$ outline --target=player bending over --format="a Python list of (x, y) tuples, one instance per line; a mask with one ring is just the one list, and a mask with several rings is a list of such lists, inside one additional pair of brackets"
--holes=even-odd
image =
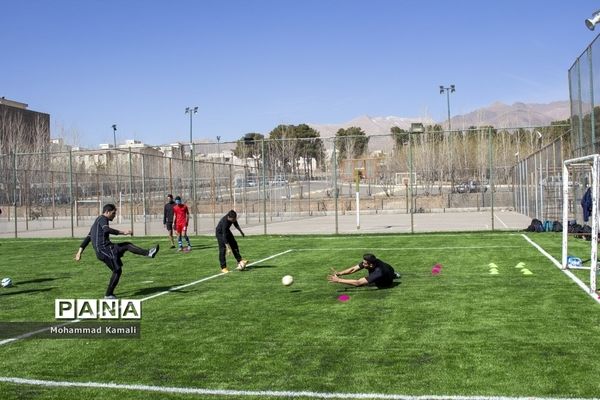
[(219, 253), (219, 260), (222, 273), (228, 273), (229, 271), (226, 264), (226, 255), (232, 252), (238, 263), (236, 270), (244, 270), (248, 262), (249, 261), (242, 259), (236, 239), (230, 229), (233, 224), (243, 237), (245, 236), (237, 221), (237, 212), (231, 209), (226, 215), (221, 218), (215, 230), (215, 235), (218, 241)]

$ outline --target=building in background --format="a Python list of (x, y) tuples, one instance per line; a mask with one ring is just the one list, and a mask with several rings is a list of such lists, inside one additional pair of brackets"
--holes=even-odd
[(22, 153), (36, 151), (48, 145), (50, 141), (50, 115), (45, 113), (29, 110), (27, 104), (0, 97), (0, 154), (7, 154), (14, 151)]

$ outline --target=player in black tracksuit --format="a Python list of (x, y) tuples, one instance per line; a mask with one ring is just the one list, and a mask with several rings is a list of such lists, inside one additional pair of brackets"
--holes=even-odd
[(239, 251), (238, 244), (229, 228), (233, 225), (241, 234), (243, 238), (245, 235), (237, 221), (237, 214), (234, 210), (230, 210), (219, 222), (216, 228), (215, 234), (218, 241), (219, 251), (219, 259), (222, 272), (229, 272), (226, 265), (226, 252), (228, 248), (233, 254), (238, 263), (238, 269), (241, 270), (245, 268), (246, 261), (242, 259)]
[(109, 235), (132, 235), (132, 230), (120, 231), (109, 227), (109, 222), (113, 220), (116, 214), (116, 207), (112, 204), (106, 204), (103, 208), (103, 214), (98, 217), (93, 224), (88, 235), (84, 238), (76, 255), (74, 260), (79, 261), (83, 252), (90, 242), (92, 242), (97, 258), (105, 263), (112, 272), (112, 274), (106, 291), (105, 298), (116, 298), (114, 295), (114, 290), (118, 283), (122, 272), (122, 268), (123, 264), (121, 258), (127, 250), (135, 254), (154, 258), (160, 248), (158, 244), (153, 248), (146, 250), (136, 246), (130, 242), (114, 243), (110, 241)]
[[(394, 271), (393, 267), (381, 260), (376, 258), (373, 254), (368, 253), (363, 255), (363, 260), (358, 264), (339, 272), (335, 271), (330, 275), (328, 277), (328, 281), (335, 283), (340, 283), (355, 286), (360, 286), (373, 285), (379, 288), (388, 288), (394, 286), (394, 280), (401, 277), (400, 275)], [(352, 274), (362, 269), (366, 269), (368, 272), (368, 276), (357, 279), (350, 279), (340, 278), (340, 276)]]
[(163, 223), (168, 232), (168, 236), (171, 243), (171, 248), (175, 248), (174, 240), (173, 235), (173, 231), (174, 213), (173, 208), (175, 204), (172, 193), (167, 195), (168, 202), (164, 206)]

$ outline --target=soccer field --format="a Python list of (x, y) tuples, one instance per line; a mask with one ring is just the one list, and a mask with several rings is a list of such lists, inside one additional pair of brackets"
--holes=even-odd
[[(143, 300), (140, 339), (72, 339), (0, 338), (0, 399), (181, 399), (374, 398), (394, 399), (435, 398), (598, 398), (600, 393), (600, 304), (555, 266), (550, 258), (560, 259), (560, 234), (482, 233), (442, 234), (345, 236), (250, 236), (238, 239), (243, 256), (252, 262), (246, 271), (221, 274), (219, 268), (215, 237), (192, 237), (193, 252), (178, 254), (167, 248), (164, 238), (158, 239), (163, 247), (155, 259), (126, 254), (123, 274), (116, 293), (119, 298)], [(2, 259), (0, 275), (12, 277), (14, 287), (0, 289), (0, 322), (54, 322), (54, 299), (90, 299), (103, 297), (110, 273), (88, 248), (79, 264), (72, 260), (80, 241), (68, 239), (0, 240)], [(397, 286), (389, 289), (355, 288), (327, 282), (326, 277), (331, 267), (339, 270), (356, 264), (367, 251), (394, 266), (403, 275)], [(585, 257), (586, 243), (579, 241), (569, 246), (581, 257)], [(154, 243), (151, 238), (134, 238), (134, 243), (149, 247)], [(282, 276), (294, 275), (294, 284), (288, 287), (281, 285)], [(443, 265), (439, 275), (431, 272), (436, 263)], [(342, 293), (349, 296), (348, 302), (337, 299)]]

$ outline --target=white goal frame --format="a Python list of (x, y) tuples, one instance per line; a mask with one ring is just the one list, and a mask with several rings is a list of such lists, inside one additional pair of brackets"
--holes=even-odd
[(409, 172), (398, 172), (396, 173), (395, 174), (395, 185), (399, 186), (402, 185), (406, 185), (406, 186), (410, 185), (411, 181), (411, 174), (412, 176), (412, 183), (416, 185), (417, 179), (417, 177), (416, 172), (412, 172), (412, 174)]
[(594, 154), (586, 156), (563, 161), (563, 185), (562, 189), (563, 199), (563, 210), (562, 255), (561, 265), (563, 270), (568, 269), (576, 269), (567, 265), (568, 249), (568, 233), (569, 191), (569, 167), (586, 167), (590, 169), (586, 172), (591, 173), (592, 212), (590, 224), (592, 229), (591, 236), (591, 263), (590, 267), (576, 267), (579, 269), (590, 269), (589, 288), (591, 294), (595, 293), (597, 288), (596, 277), (597, 279), (597, 267), (598, 236), (599, 218), (598, 208), (599, 186), (598, 182), (600, 162), (600, 154)]

